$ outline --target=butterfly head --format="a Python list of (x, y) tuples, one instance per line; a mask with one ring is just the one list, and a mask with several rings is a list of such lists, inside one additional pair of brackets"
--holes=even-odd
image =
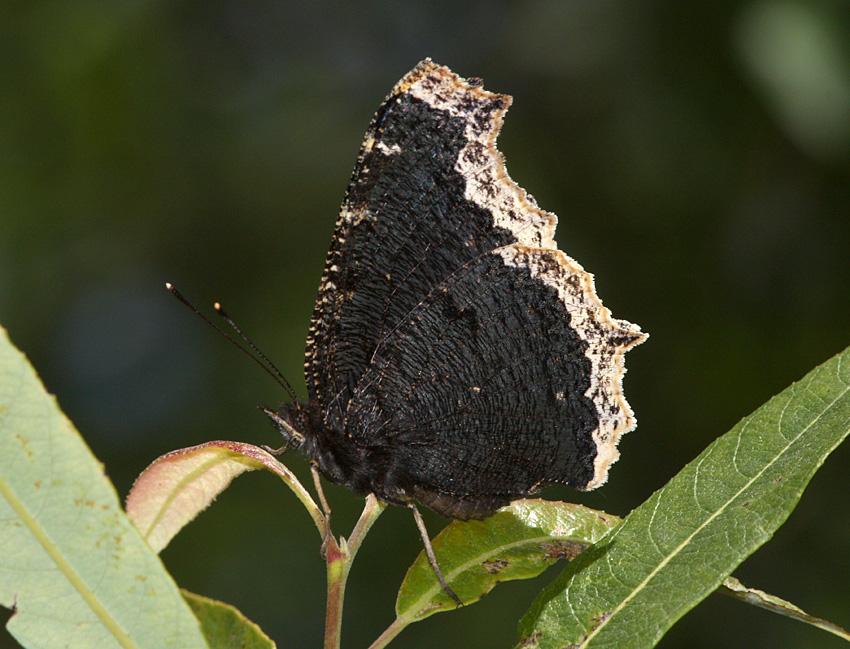
[(280, 410), (276, 411), (266, 407), (262, 407), (263, 411), (282, 435), (285, 441), (285, 447), (294, 448), (299, 448), (303, 445), (305, 438), (303, 431), (308, 429), (307, 412), (303, 405), (297, 402), (292, 402), (280, 408)]

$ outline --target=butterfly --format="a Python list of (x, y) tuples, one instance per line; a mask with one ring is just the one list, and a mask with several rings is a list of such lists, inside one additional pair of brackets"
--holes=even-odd
[(613, 318), (596, 295), (592, 276), (557, 247), (553, 237), (557, 219), (510, 179), (495, 141), (512, 98), (484, 90), (479, 79), (466, 80), (426, 58), (399, 81), (377, 111), (366, 134), (342, 207), (326, 262), (307, 339), (305, 372), (309, 401), (291, 401), (278, 410), (264, 409), (290, 446), (300, 450), (326, 479), (389, 503), (409, 506), (419, 503), (450, 519), (483, 519), (512, 500), (535, 492), (548, 483), (564, 483), (585, 491), (605, 482), (621, 436), (635, 427), (635, 419), (621, 389), (624, 353), (647, 338), (637, 325)]

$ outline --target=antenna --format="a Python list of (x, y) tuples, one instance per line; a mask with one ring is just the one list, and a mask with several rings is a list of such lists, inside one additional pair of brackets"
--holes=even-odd
[(297, 396), (291, 385), (276, 366), (258, 348), (242, 331), (227, 314), (217, 301), (214, 306), (215, 311), (234, 329), (256, 355), (253, 354), (236, 340), (214, 323), (191, 303), (170, 283), (166, 282), (166, 287), (169, 292), (238, 349), (249, 357), (281, 385), (293, 402), (297, 402)]

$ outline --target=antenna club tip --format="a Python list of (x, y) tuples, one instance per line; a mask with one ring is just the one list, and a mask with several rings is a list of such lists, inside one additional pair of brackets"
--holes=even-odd
[(172, 283), (168, 282), (165, 282), (165, 285), (166, 287), (169, 291), (172, 290), (173, 286)]
[(221, 304), (219, 302), (215, 302), (213, 306), (214, 310), (218, 311), (216, 312), (221, 312), (222, 310)]

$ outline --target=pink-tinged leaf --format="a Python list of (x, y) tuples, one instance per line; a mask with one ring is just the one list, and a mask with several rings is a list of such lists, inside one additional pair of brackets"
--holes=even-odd
[(154, 551), (160, 552), (179, 531), (209, 505), (236, 477), (244, 472), (260, 469), (271, 470), (284, 480), (309, 511), (321, 533), (324, 529), (324, 518), (309, 494), (291, 472), (273, 456), (259, 447), (239, 442), (215, 441), (197, 446), (173, 451), (155, 460), (137, 479), (127, 499), (126, 508), (128, 514)]

